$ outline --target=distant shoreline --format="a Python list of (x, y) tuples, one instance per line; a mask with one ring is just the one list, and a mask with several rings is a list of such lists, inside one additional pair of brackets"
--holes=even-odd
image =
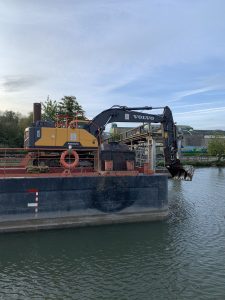
[[(190, 156), (186, 157), (183, 157), (180, 159), (182, 164), (185, 165), (191, 165), (195, 167), (225, 167), (225, 160), (223, 157), (219, 162), (218, 159), (216, 157), (206, 156)], [(157, 166), (164, 166), (164, 162), (163, 161), (159, 161), (161, 162), (158, 162)]]
[(197, 160), (193, 161), (187, 160), (181, 160), (182, 164), (185, 165), (192, 165), (196, 167), (225, 167), (225, 160), (219, 161), (205, 161)]

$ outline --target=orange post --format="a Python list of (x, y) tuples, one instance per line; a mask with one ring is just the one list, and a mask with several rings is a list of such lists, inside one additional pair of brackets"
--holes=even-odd
[(113, 169), (113, 161), (111, 160), (105, 160), (105, 171), (112, 171)]
[(144, 174), (154, 174), (154, 170), (150, 169), (150, 163), (144, 163)]
[(127, 160), (126, 163), (127, 171), (133, 171), (134, 169), (134, 161), (130, 160)]

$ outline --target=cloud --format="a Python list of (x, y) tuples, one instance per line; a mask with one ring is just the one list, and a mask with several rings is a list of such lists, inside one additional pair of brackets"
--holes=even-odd
[(177, 109), (178, 108), (185, 108), (190, 107), (203, 106), (208, 105), (206, 106), (210, 105), (221, 104), (225, 102), (223, 101), (214, 101), (212, 102), (203, 102), (191, 104), (178, 105), (174, 106), (173, 107)]
[(43, 80), (39, 77), (31, 75), (24, 76), (20, 75), (22, 76), (8, 76), (2, 79), (2, 85), (3, 91), (4, 91), (8, 93), (22, 91), (24, 91), (39, 83), (39, 82)]
[(219, 89), (223, 87), (219, 85), (213, 85), (215, 86), (210, 86), (202, 88), (195, 89), (189, 90), (184, 91), (175, 93), (174, 95), (174, 99), (169, 101), (170, 102), (174, 102), (179, 101), (186, 97), (191, 96), (198, 94), (204, 93), (210, 91), (214, 91)]
[[(142, 0), (138, 1), (132, 0), (114, 1), (96, 0), (77, 1), (47, 0), (31, 1), (21, 0), (19, 6), (16, 0), (0, 1), (0, 66), (0, 78), (4, 79), (0, 85), (0, 103), (5, 109), (17, 107), (18, 111), (21, 104), (21, 110), (29, 110), (32, 101), (44, 101), (49, 94), (53, 99), (59, 99), (64, 95), (74, 94), (89, 114), (93, 116), (116, 103), (129, 106), (146, 105), (169, 105), (169, 98), (176, 106), (176, 101), (183, 100), (183, 104), (193, 105), (191, 101), (202, 102), (208, 102), (221, 100), (214, 93), (218, 88), (218, 78), (224, 80), (225, 42), (225, 25), (224, 16), (225, 2), (221, 0), (178, 1), (174, 0)], [(217, 79), (206, 81), (213, 76)]]
[(225, 130), (224, 119), (225, 106), (221, 106), (223, 107), (216, 107), (208, 109), (204, 109), (194, 110), (188, 112), (178, 113), (174, 113), (174, 117), (177, 123), (180, 124), (184, 124), (189, 125), (195, 128), (196, 129), (220, 129)]
[(202, 109), (196, 110), (185, 112), (179, 112), (175, 114), (178, 115), (187, 115), (189, 116), (193, 114), (199, 114), (197, 115), (205, 114), (209, 114), (217, 112), (221, 112), (225, 111), (225, 106), (223, 107), (217, 107), (206, 109)]

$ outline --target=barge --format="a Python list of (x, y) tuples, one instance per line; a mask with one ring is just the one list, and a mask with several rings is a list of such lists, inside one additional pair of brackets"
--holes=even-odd
[[(103, 164), (94, 159), (93, 164), (101, 167), (101, 170), (83, 166), (82, 162), (77, 168), (51, 167), (44, 165), (42, 160), (38, 166), (32, 163), (43, 149), (0, 149), (0, 232), (7, 232), (28, 231), (72, 227), (78, 227), (119, 223), (163, 220), (167, 217), (168, 211), (167, 175), (153, 174), (148, 163), (142, 168), (134, 168), (134, 163), (131, 159), (131, 153), (127, 154), (124, 145), (118, 153), (118, 146), (114, 145), (110, 153), (112, 160), (105, 160)], [(52, 154), (48, 160), (55, 159)], [(108, 156), (109, 151), (103, 155)], [(124, 162), (124, 157), (128, 159)]]
[(112, 122), (138, 122), (143, 121), (151, 123), (161, 123), (163, 127), (164, 150), (165, 162), (167, 168), (172, 177), (177, 179), (192, 180), (192, 170), (186, 170), (181, 164), (177, 156), (176, 129), (170, 109), (166, 106), (162, 115), (152, 115), (135, 111), (153, 108), (145, 107), (132, 108), (117, 106), (102, 112), (92, 120), (81, 124), (76, 120), (68, 122), (60, 127), (48, 121), (41, 121), (41, 115), (40, 104), (35, 103), (34, 108), (34, 123), (25, 130), (24, 149), (0, 149), (0, 232), (9, 232), (85, 226), (118, 223), (164, 220), (168, 214), (168, 201), (167, 176), (163, 174), (154, 174), (148, 162), (141, 168), (135, 168), (135, 152), (126, 145), (113, 142), (108, 144), (102, 142), (102, 133), (107, 123)]

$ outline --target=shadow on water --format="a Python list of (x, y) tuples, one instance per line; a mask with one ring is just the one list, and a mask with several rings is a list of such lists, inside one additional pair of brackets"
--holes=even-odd
[(171, 179), (169, 186), (169, 217), (168, 222), (169, 224), (173, 223), (175, 224), (183, 222), (186, 219), (192, 214), (194, 209), (192, 204), (191, 203), (186, 201), (186, 197), (184, 188), (183, 187), (183, 182), (179, 181), (172, 181)]
[[(71, 230), (65, 230), (50, 232), (43, 232), (31, 234), (19, 234), (0, 237), (1, 248), (0, 252), (1, 260), (1, 267), (0, 284), (4, 293), (21, 293), (20, 297), (30, 298), (34, 295), (42, 297), (47, 294), (49, 299), (55, 299), (56, 296), (70, 299), (71, 294), (76, 295), (76, 299), (131, 299), (136, 295), (138, 290), (143, 296), (148, 294), (152, 288), (152, 284), (160, 280), (160, 271), (157, 266), (160, 257), (162, 264), (160, 268), (167, 267), (167, 241), (168, 232), (166, 224), (160, 223), (145, 224), (130, 224)], [(18, 286), (11, 290), (11, 283), (16, 281)], [(22, 293), (18, 287), (26, 285)], [(28, 286), (34, 286), (37, 288), (30, 290)], [(148, 269), (151, 264), (152, 272)]]
[(225, 277), (224, 273), (225, 265), (225, 204), (224, 169), (210, 168), (212, 169), (197, 169), (192, 182), (169, 181), (170, 216), (168, 220), (164, 222), (129, 224), (43, 232), (0, 235), (0, 299), (54, 299), (191, 299), (222, 299), (225, 292)]

